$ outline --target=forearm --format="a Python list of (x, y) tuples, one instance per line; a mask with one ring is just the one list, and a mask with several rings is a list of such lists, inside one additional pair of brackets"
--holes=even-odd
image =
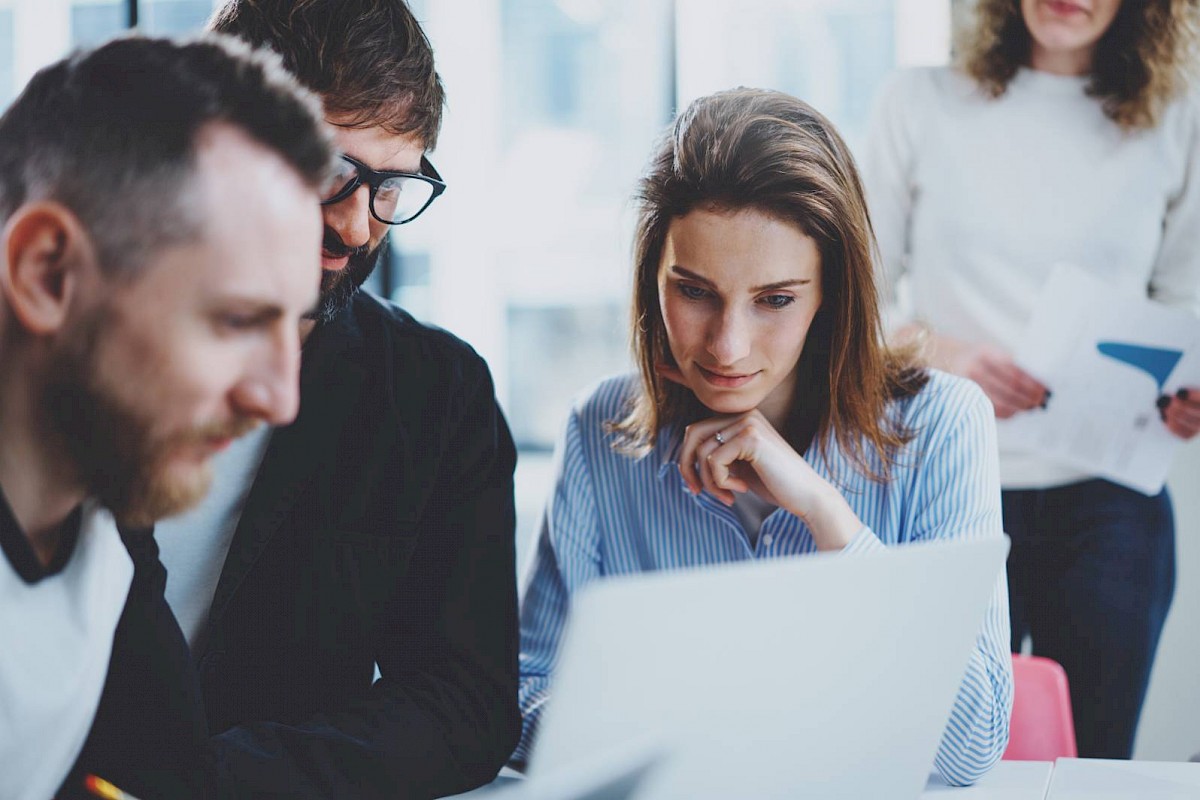
[(965, 785), (976, 781), (999, 760), (1007, 746), (1013, 694), (1006, 573), (1001, 572), (995, 583), (993, 595), (952, 710), (935, 762), (938, 772), (952, 785)]
[(864, 528), (863, 523), (836, 488), (830, 484), (824, 483), (817, 491), (817, 500), (811, 503), (804, 518), (811, 531), (818, 551), (839, 551), (845, 549)]
[(212, 739), (224, 798), (279, 796), (303, 798), (431, 798), (465, 791), (492, 780), (513, 745), (516, 720), (505, 704), (487, 699), (495, 693), (480, 685), (471, 697), (464, 693), (459, 680), (419, 674), (396, 681), (380, 680), (361, 698), (341, 710), (294, 724), (259, 722), (238, 726)]
[(1011, 678), (1006, 679), (989, 659), (977, 649), (971, 657), (964, 680), (954, 704), (935, 759), (935, 765), (938, 771), (949, 784), (962, 786), (972, 784), (985, 774), (1001, 757), (1008, 743), (1011, 702), (1005, 703), (1005, 685), (1011, 686)]
[(543, 709), (550, 694), (550, 676), (540, 675), (522, 675), (519, 693), (519, 702), (522, 719), (522, 730), (519, 742), (509, 760), (508, 765), (523, 772), (529, 761)]

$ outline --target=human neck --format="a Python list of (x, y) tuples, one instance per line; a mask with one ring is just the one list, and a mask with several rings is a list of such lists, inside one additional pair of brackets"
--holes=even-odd
[[(757, 409), (776, 430), (782, 432), (788, 420), (794, 391), (783, 392), (778, 389), (769, 395), (758, 405)], [(789, 375), (788, 381), (793, 380)]]
[(46, 567), (53, 561), (61, 545), (61, 525), (87, 495), (64, 455), (47, 447), (54, 437), (42, 435), (44, 427), (31, 412), (35, 405), (31, 402), (29, 387), (22, 381), (11, 381), (0, 392), (0, 484), (15, 519), (41, 564)]
[(314, 320), (305, 318), (300, 321), (299, 326), (299, 335), (302, 344), (305, 343), (316, 328), (316, 321)]
[(1091, 70), (1093, 53), (1091, 48), (1081, 48), (1073, 50), (1061, 50), (1051, 51), (1033, 42), (1031, 48), (1029, 67), (1036, 71), (1063, 76), (1081, 77), (1088, 74)]

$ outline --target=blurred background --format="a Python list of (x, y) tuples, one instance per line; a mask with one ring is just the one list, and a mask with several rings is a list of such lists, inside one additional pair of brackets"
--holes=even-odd
[[(860, 147), (877, 90), (890, 71), (902, 66), (945, 63), (950, 55), (952, 21), (967, 10), (966, 0), (478, 0), (412, 0), (432, 42), (449, 99), (442, 137), (431, 156), (450, 188), (418, 223), (397, 229), (370, 287), (424, 320), (449, 329), (471, 343), (488, 361), (520, 451), (518, 470), (518, 566), (526, 567), (552, 476), (552, 449), (573, 397), (606, 375), (629, 369), (627, 317), (633, 190), (651, 147), (677, 109), (707, 92), (739, 85), (777, 88), (805, 98), (833, 120), (853, 148)], [(1179, 760), (1200, 751), (1200, 560), (1200, 447), (1185, 447), (1172, 475), (1177, 510), (1179, 561), (1176, 596), (1160, 649), (1137, 745), (1137, 758)], [(199, 31), (216, 3), (212, 0), (0, 0), (0, 109), (6, 106), (36, 70), (77, 46), (96, 43), (134, 26), (144, 32), (171, 36)]]

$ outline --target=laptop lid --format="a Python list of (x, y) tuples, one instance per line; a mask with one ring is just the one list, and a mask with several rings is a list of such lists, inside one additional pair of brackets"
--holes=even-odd
[(550, 699), (530, 763), (530, 778), (587, 763), (590, 756), (636, 741), (653, 742), (666, 755), (635, 795), (639, 798), (821, 797), (826, 798), (916, 798), (923, 788), (1008, 549), (1007, 537), (981, 540), (914, 544), (856, 556), (825, 554), (611, 578), (596, 582), (575, 596)]

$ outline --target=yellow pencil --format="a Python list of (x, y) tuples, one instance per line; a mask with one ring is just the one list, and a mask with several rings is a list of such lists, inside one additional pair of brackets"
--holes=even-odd
[(136, 800), (138, 799), (121, 790), (109, 782), (94, 775), (88, 775), (85, 780), (85, 786), (92, 794), (104, 800)]

